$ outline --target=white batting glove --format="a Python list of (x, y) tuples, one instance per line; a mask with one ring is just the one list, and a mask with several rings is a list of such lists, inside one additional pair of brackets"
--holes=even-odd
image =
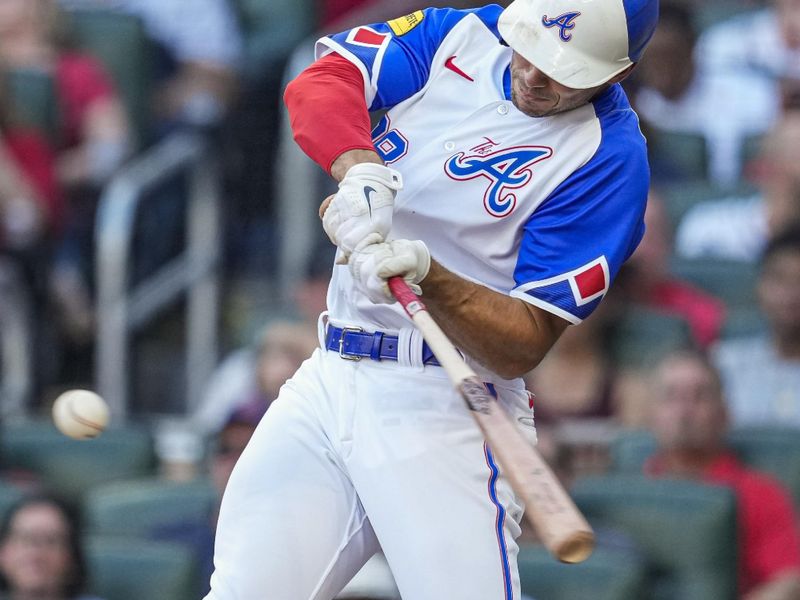
[(401, 239), (385, 243), (378, 243), (356, 248), (349, 261), (349, 268), (358, 288), (374, 303), (379, 304), (396, 302), (387, 284), (388, 278), (398, 275), (402, 276), (416, 294), (421, 295), (422, 291), (418, 284), (425, 278), (429, 271), (431, 258), (429, 251), (424, 242), (417, 240), (405, 240)]
[(402, 189), (402, 179), (400, 173), (388, 167), (375, 163), (361, 163), (351, 167), (339, 184), (339, 190), (334, 196), (323, 217), (323, 227), (330, 240), (344, 252), (339, 262), (345, 263), (356, 247), (384, 241), (391, 229), (394, 199), (397, 191)]

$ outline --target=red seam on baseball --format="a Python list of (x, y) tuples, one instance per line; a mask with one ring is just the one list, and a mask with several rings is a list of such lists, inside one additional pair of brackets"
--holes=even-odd
[(97, 430), (98, 432), (102, 432), (103, 428), (102, 426), (98, 424), (88, 420), (76, 413), (71, 402), (67, 406), (68, 411), (70, 416), (78, 423)]

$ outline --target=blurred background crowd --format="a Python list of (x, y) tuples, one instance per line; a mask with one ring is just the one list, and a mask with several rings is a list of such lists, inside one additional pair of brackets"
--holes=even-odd
[[(323, 34), (399, 16), (427, 6), (471, 8), (482, 1), (397, 0), (0, 0), (0, 518), (0, 597), (18, 600), (191, 600), (207, 590), (217, 504), (233, 464), (282, 384), (318, 345), (317, 317), (323, 309), (334, 254), (315, 217), (318, 205), (334, 186), (291, 140), (281, 100), (282, 87), (313, 60), (313, 41)], [(571, 327), (539, 367), (526, 378), (533, 397), (540, 447), (598, 531), (598, 549), (585, 565), (565, 567), (547, 557), (530, 530), (519, 541), (523, 592), (541, 600), (592, 598), (612, 600), (788, 600), (800, 598), (800, 131), (800, 0), (662, 0), (660, 24), (646, 55), (625, 86), (648, 140), (652, 175), (644, 240), (595, 314), (579, 327)], [(55, 396), (73, 386), (95, 389), (112, 405), (112, 428), (93, 442), (72, 442), (56, 432), (46, 415)], [(377, 556), (342, 594), (342, 598), (398, 598), (385, 564)]]

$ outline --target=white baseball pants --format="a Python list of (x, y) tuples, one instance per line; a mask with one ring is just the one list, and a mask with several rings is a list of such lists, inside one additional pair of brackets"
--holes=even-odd
[[(464, 404), (440, 367), (409, 367), (394, 362), (346, 361), (333, 352), (318, 349), (283, 387), (236, 466), (223, 499), (216, 540), (215, 570), (207, 600), (331, 600), (380, 547), (384, 552), (404, 600), (520, 600), (516, 559), (521, 509)], [(527, 397), (522, 389), (496, 387), (501, 402), (535, 440)]]

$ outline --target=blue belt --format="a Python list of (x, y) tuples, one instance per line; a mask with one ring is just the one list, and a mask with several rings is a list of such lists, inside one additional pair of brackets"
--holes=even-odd
[[(343, 359), (358, 361), (365, 357), (376, 361), (387, 360), (398, 361), (398, 336), (390, 335), (377, 331), (373, 333), (365, 332), (362, 328), (354, 327), (347, 327), (341, 328), (328, 325), (325, 340), (325, 346), (328, 350), (337, 351)], [(439, 363), (427, 343), (423, 342), (422, 349), (422, 361), (423, 365), (439, 366)]]

